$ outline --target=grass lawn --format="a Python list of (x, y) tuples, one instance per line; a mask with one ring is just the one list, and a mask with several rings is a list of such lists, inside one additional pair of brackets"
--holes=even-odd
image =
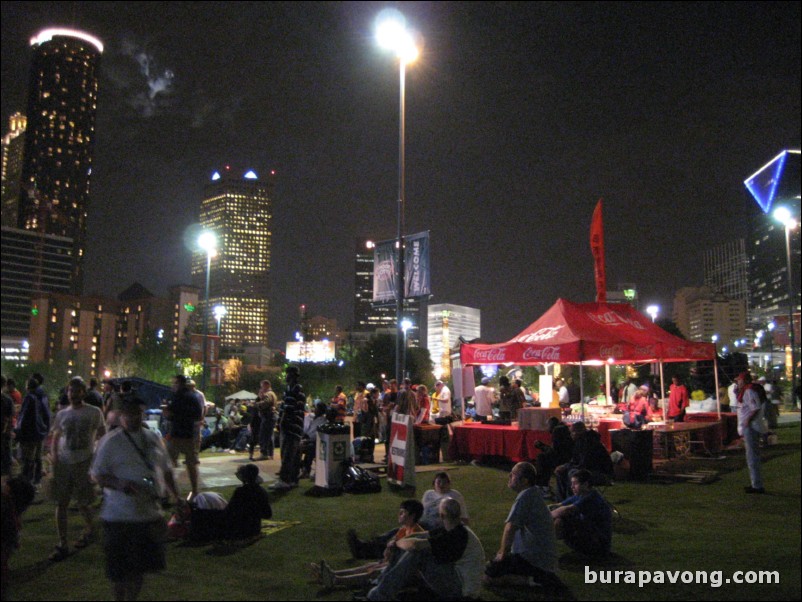
[[(585, 584), (585, 561), (560, 543), (560, 574), (577, 600), (799, 600), (802, 596), (800, 581), (800, 423), (780, 428), (780, 443), (764, 453), (764, 474), (768, 495), (745, 495), (742, 488), (749, 483), (743, 452), (728, 452), (723, 460), (694, 461), (696, 467), (718, 470), (721, 478), (704, 485), (681, 482), (617, 483), (605, 493), (621, 514), (614, 527), (613, 559), (591, 566), (593, 571), (720, 571), (724, 581), (738, 571), (778, 571), (780, 584), (665, 585), (609, 584)], [(325, 558), (335, 568), (354, 567), (343, 534), (353, 526), (362, 536), (387, 530), (395, 522), (398, 503), (407, 497), (420, 497), (430, 483), (433, 473), (418, 474), (418, 492), (391, 491), (384, 482), (381, 494), (317, 498), (302, 495), (311, 483), (285, 494), (271, 494), (275, 520), (301, 520), (301, 524), (281, 531), (242, 548), (194, 547), (172, 542), (168, 547), (168, 568), (163, 574), (146, 576), (142, 600), (349, 600), (352, 592), (341, 589), (323, 593), (308, 577), (307, 563)], [(52, 505), (46, 502), (31, 507), (25, 516), (21, 548), (11, 559), (14, 600), (109, 600), (111, 590), (104, 576), (104, 558), (97, 542), (57, 564), (46, 561), (56, 540)], [(468, 466), (449, 467), (454, 487), (462, 492), (468, 505), (472, 527), (483, 542), (488, 559), (497, 551), (505, 517), (515, 496), (506, 486), (506, 470)], [(482, 590), (483, 600), (547, 600), (536, 591)], [(73, 541), (81, 530), (78, 514), (70, 514)], [(232, 487), (220, 491), (229, 498)]]

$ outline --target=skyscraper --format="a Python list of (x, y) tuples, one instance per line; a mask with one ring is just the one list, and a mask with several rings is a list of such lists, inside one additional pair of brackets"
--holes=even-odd
[(460, 337), (471, 340), (481, 337), (481, 309), (449, 304), (437, 304), (428, 306), (428, 342), (427, 347), (433, 360), (435, 376), (439, 378), (450, 376), (450, 353)]
[(33, 51), (26, 110), (27, 124), (21, 174), (18, 214), (18, 227), (73, 239), (73, 292), (80, 292), (83, 286), (83, 263), (86, 247), (86, 224), (92, 167), (98, 86), (98, 69), (103, 46), (98, 39), (84, 32), (67, 29), (45, 29), (30, 40)]
[[(200, 223), (203, 229), (214, 232), (217, 238), (217, 252), (211, 261), (208, 307), (223, 305), (227, 311), (220, 324), (221, 342), (223, 347), (232, 348), (254, 343), (267, 344), (272, 234), (273, 171), (266, 179), (260, 179), (253, 170), (236, 171), (227, 166), (219, 171), (215, 171), (206, 187), (200, 211)], [(206, 254), (198, 250), (193, 259), (192, 273), (194, 284), (204, 291), (206, 273)], [(201, 312), (207, 321), (208, 333), (214, 333), (217, 326), (212, 311), (206, 312), (206, 298), (201, 299)]]
[(18, 213), (20, 189), (20, 184), (26, 125), (27, 121), (24, 115), (18, 112), (11, 115), (9, 122), (9, 131), (2, 139), (2, 173), (0, 199), (2, 206), (2, 225), (16, 228), (18, 224)]
[(735, 299), (743, 302), (745, 307), (748, 321), (750, 314), (748, 275), (749, 277), (749, 262), (746, 250), (745, 240), (742, 238), (719, 245), (712, 249), (706, 251), (704, 255), (704, 284), (713, 291), (720, 293), (731, 299)]

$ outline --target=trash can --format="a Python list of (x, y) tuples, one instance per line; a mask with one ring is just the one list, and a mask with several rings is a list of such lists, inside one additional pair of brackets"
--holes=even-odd
[(317, 433), (317, 443), (315, 481), (315, 486), (333, 489), (342, 489), (344, 471), (343, 462), (351, 456), (351, 450), (350, 429), (349, 425), (336, 423), (326, 423), (319, 427)]

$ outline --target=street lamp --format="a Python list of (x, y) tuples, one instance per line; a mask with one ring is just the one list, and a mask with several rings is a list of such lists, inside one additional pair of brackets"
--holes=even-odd
[(206, 383), (208, 340), (208, 335), (210, 283), (210, 270), (212, 257), (216, 254), (217, 248), (217, 239), (215, 234), (210, 231), (205, 231), (198, 237), (198, 245), (206, 254), (207, 259), (206, 266), (206, 277), (205, 288), (203, 346), (202, 350), (203, 354), (202, 367), (201, 391), (205, 390)]
[(227, 310), (225, 306), (221, 305), (216, 305), (213, 309), (214, 316), (217, 322), (217, 329), (216, 333), (218, 338), (220, 337), (221, 327), (221, 322), (223, 317), (227, 314)]
[(646, 312), (651, 318), (653, 323), (654, 323), (658, 314), (659, 314), (660, 308), (658, 305), (651, 305), (646, 308)]
[(405, 292), (404, 251), (403, 236), (404, 228), (405, 176), (405, 77), (406, 65), (414, 61), (420, 52), (416, 46), (413, 33), (407, 29), (403, 15), (394, 9), (386, 9), (379, 14), (376, 23), (376, 39), (381, 48), (393, 52), (399, 60), (400, 83), (399, 94), (399, 154), (397, 242), (397, 268), (398, 272), (396, 296), (396, 377), (399, 383), (403, 381), (404, 336), (402, 330), (404, 296)]
[(795, 336), (793, 319), (794, 307), (794, 291), (792, 275), (792, 266), (791, 251), (790, 232), (797, 227), (797, 221), (792, 216), (790, 210), (786, 207), (778, 207), (773, 214), (774, 218), (784, 226), (785, 232), (787, 271), (789, 318), (788, 328), (791, 351), (791, 368), (792, 384), (791, 382), (792, 399), (795, 394), (796, 386), (796, 365)]

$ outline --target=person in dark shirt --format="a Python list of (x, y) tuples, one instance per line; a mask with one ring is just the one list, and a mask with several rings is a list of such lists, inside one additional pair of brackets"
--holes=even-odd
[(287, 387), (281, 408), (281, 415), (279, 423), (281, 438), (281, 467), (278, 480), (272, 487), (278, 490), (288, 490), (298, 486), (301, 459), (300, 454), (300, 443), (303, 432), (306, 399), (299, 381), (299, 371), (297, 367), (291, 365), (286, 371), (286, 381)]
[(91, 378), (89, 384), (89, 388), (84, 399), (84, 403), (102, 409), (103, 405), (103, 399), (101, 395), (97, 390), (98, 382), (96, 378)]
[(199, 493), (198, 484), (198, 470), (200, 446), (201, 441), (200, 430), (204, 409), (201, 399), (189, 389), (186, 376), (180, 374), (173, 377), (173, 397), (165, 412), (165, 416), (170, 422), (169, 432), (167, 436), (167, 449), (175, 467), (180, 454), (184, 454), (187, 471), (191, 486), (191, 497), (195, 497)]
[(368, 600), (393, 600), (401, 590), (416, 583), (418, 575), (422, 577), (427, 587), (445, 599), (458, 599), (462, 594), (461, 579), (455, 566), (465, 553), (469, 540), (469, 530), (462, 524), (460, 505), (455, 499), (447, 498), (440, 502), (439, 510), (444, 526), (423, 533), (410, 536), (397, 542), (397, 547), (404, 552), (396, 564), (386, 569), (381, 575), (376, 586), (370, 590), (367, 596)]
[(15, 431), (17, 441), (20, 447), (23, 463), (22, 474), (36, 486), (42, 478), (42, 454), (43, 442), (49, 432), (51, 420), (48, 398), (41, 386), (41, 381), (34, 376), (28, 380), (26, 386), (27, 392), (24, 398), (17, 420)]
[(236, 489), (226, 509), (226, 521), (228, 525), (228, 537), (238, 539), (253, 537), (261, 533), (261, 519), (271, 519), (272, 511), (267, 491), (261, 487), (262, 479), (259, 475), (259, 468), (254, 464), (247, 464), (237, 469), (236, 476), (244, 484)]
[(564, 540), (566, 544), (574, 550), (584, 555), (597, 558), (604, 557), (610, 554), (612, 538), (612, 511), (608, 503), (592, 486), (592, 475), (588, 470), (580, 469), (573, 473), (571, 480), (572, 495), (551, 511), (557, 537)]
[(574, 441), (574, 448), (571, 462), (558, 466), (555, 472), (558, 500), (565, 500), (568, 496), (570, 485), (570, 479), (574, 471), (578, 469), (585, 469), (591, 472), (593, 483), (598, 484), (610, 481), (613, 474), (613, 466), (608, 452), (601, 442), (598, 432), (587, 429), (584, 423), (578, 422), (571, 425), (571, 435)]
[(535, 465), (537, 472), (537, 485), (542, 488), (547, 489), (552, 475), (557, 466), (569, 462), (572, 458), (574, 443), (569, 428), (556, 417), (552, 417), (549, 421), (549, 429), (552, 439), (552, 446), (539, 445), (540, 452), (536, 458)]

